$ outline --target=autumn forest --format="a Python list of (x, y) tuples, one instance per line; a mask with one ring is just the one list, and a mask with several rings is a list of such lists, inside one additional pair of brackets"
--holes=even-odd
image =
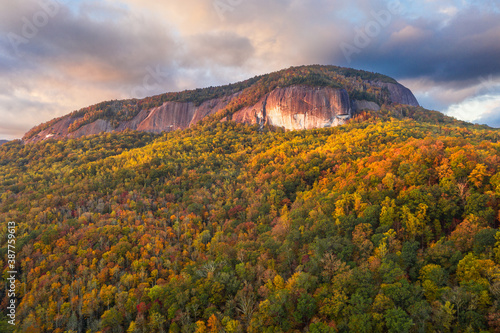
[[(0, 146), (0, 235), (7, 235), (7, 221), (17, 222), (17, 326), (8, 325), (4, 313), (0, 325), (2, 332), (116, 332), (394, 332), (500, 332), (500, 243), (499, 222), (500, 176), (500, 130), (464, 123), (418, 107), (385, 104), (380, 111), (360, 112), (344, 126), (304, 131), (286, 131), (275, 127), (208, 121), (186, 130), (160, 134), (129, 131), (65, 140), (47, 140), (29, 145), (16, 140)], [(7, 237), (0, 238), (0, 265), (6, 278)], [(8, 301), (5, 285), (0, 286), (0, 301), (4, 310)]]

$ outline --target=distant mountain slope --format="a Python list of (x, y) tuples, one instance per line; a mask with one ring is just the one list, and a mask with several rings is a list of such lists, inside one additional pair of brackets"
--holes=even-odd
[(139, 100), (135, 99), (103, 102), (80, 110), (37, 126), (30, 130), (22, 139), (26, 142), (35, 142), (50, 138), (74, 138), (104, 132), (120, 131), (128, 129), (157, 133), (190, 127), (210, 116), (212, 121), (219, 121), (228, 119), (251, 124), (266, 124), (280, 126), (292, 130), (334, 126), (342, 124), (361, 108), (377, 110), (384, 104), (403, 104), (418, 106), (418, 102), (411, 91), (393, 79), (384, 75), (363, 71), (333, 66), (323, 66), (316, 65), (289, 68), (278, 72), (260, 76), (241, 82), (220, 87), (212, 87), (175, 93), (168, 93)]

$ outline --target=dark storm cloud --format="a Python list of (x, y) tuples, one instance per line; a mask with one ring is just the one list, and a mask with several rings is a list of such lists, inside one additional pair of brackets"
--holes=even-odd
[(353, 61), (352, 65), (360, 67), (370, 67), (378, 71), (400, 78), (411, 78), (428, 77), (437, 83), (454, 82), (458, 87), (470, 84), (477, 84), (478, 77), (490, 75), (500, 75), (500, 13), (494, 12), (486, 12), (473, 7), (468, 10), (460, 11), (443, 26), (442, 20), (432, 20), (421, 18), (414, 20), (404, 20), (400, 18), (373, 40), (370, 46), (353, 56)]

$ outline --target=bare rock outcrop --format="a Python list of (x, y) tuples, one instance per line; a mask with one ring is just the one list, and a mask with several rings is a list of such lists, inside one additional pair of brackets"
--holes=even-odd
[(349, 96), (346, 90), (320, 87), (296, 86), (284, 88), (278, 88), (262, 98), (256, 105), (242, 109), (234, 114), (232, 119), (237, 122), (262, 125), (266, 124), (281, 127), (290, 130), (294, 130), (318, 128), (335, 126), (344, 123), (346, 119), (351, 116), (351, 110)]
[(67, 131), (72, 124), (82, 118), (78, 118), (64, 117), (53, 125), (37, 134), (37, 135), (25, 142), (35, 142), (50, 138), (59, 139), (66, 137), (74, 138), (106, 132), (121, 131), (128, 129), (157, 133), (179, 129), (185, 129), (195, 124), (205, 117), (215, 113), (225, 107), (237, 94), (217, 99), (208, 100), (197, 107), (194, 103), (186, 102), (166, 102), (161, 106), (150, 109), (141, 110), (132, 120), (122, 122), (115, 129), (109, 121), (103, 119), (99, 119), (89, 124), (83, 126), (72, 132)]
[(25, 140), (26, 143), (32, 143), (40, 141), (51, 138), (58, 139), (70, 136), (69, 135), (68, 129), (71, 124), (80, 118), (72, 118), (67, 116), (62, 118), (51, 126), (41, 131), (35, 136), (29, 139)]
[(360, 100), (356, 100), (352, 101), (352, 112), (354, 113), (365, 110), (375, 111), (379, 111), (380, 110), (380, 106), (376, 103), (372, 101)]
[[(209, 100), (204, 102), (198, 106), (190, 102), (186, 103), (172, 102), (166, 102), (162, 105), (137, 116), (141, 120), (136, 126), (128, 128), (155, 133), (160, 133), (164, 131), (168, 131), (187, 128), (195, 124), (207, 116), (215, 113), (224, 108), (236, 95)], [(134, 122), (135, 118), (130, 124), (131, 126)]]
[(69, 137), (73, 138), (77, 138), (85, 136), (90, 135), (96, 134), (104, 132), (110, 132), (114, 130), (114, 127), (108, 121), (101, 119), (99, 119), (94, 122), (83, 126), (73, 132), (69, 133)]
[(411, 91), (411, 90), (402, 85), (398, 83), (391, 83), (376, 81), (371, 81), (370, 83), (375, 86), (383, 88), (387, 88), (390, 94), (391, 102), (398, 104), (404, 104), (418, 107), (420, 106), (417, 100)]
[(162, 106), (154, 108), (150, 111), (148, 116), (138, 125), (137, 130), (158, 133), (165, 131), (175, 130), (181, 128), (187, 128), (194, 116), (196, 109), (193, 103), (188, 103), (166, 102)]

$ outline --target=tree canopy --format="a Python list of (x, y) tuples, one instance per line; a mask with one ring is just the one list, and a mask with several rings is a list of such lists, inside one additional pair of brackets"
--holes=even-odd
[[(191, 129), (156, 135), (129, 131), (61, 141), (50, 140), (26, 145), (17, 140), (0, 146), (0, 220), (17, 222), (18, 301), (17, 332), (272, 332), (495, 332), (500, 330), (500, 236), (498, 232), (500, 187), (500, 131), (455, 121), (440, 114), (413, 107), (385, 106), (379, 113), (363, 113), (344, 126), (304, 131), (293, 131), (210, 120)], [(4, 273), (9, 270), (6, 264), (7, 237), (0, 238), (0, 262)], [(0, 286), (2, 308), (8, 303), (5, 285)], [(7, 222), (1, 222), (1, 232), (6, 235)]]

